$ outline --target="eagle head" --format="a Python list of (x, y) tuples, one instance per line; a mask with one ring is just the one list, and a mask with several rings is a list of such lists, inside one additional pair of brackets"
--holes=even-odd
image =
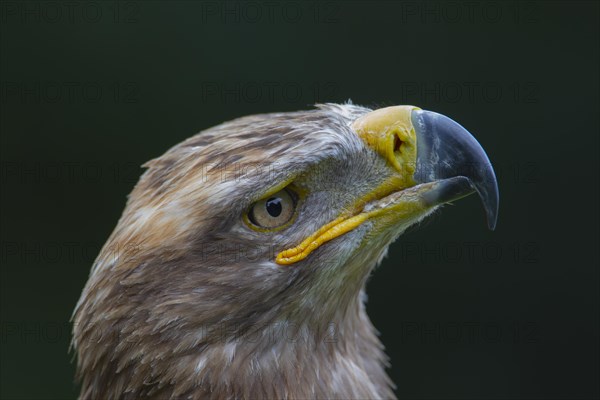
[(97, 258), (74, 313), (73, 347), (76, 351), (78, 378), (82, 384), (81, 398), (393, 398), (393, 385), (385, 372), (387, 358), (365, 311), (365, 285), (370, 273), (386, 253), (389, 245), (404, 231), (446, 203), (476, 192), (483, 202), (490, 228), (494, 228), (498, 206), (498, 190), (492, 166), (478, 142), (459, 124), (440, 114), (405, 105), (373, 110), (351, 104), (325, 104), (308, 111), (254, 115), (227, 122), (193, 136), (151, 161), (131, 194), (119, 222)]

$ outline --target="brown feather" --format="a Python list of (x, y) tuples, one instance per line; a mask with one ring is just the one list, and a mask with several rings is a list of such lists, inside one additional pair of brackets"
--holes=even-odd
[[(384, 370), (388, 360), (366, 314), (364, 288), (368, 275), (389, 244), (375, 245), (349, 260), (348, 251), (366, 232), (359, 230), (314, 252), (305, 262), (289, 267), (274, 264), (274, 254), (301, 241), (385, 177), (383, 161), (366, 148), (349, 126), (351, 122), (369, 109), (348, 105), (323, 105), (312, 111), (260, 115), (242, 118), (211, 128), (177, 145), (162, 156), (145, 164), (148, 168), (131, 194), (121, 219), (96, 260), (74, 314), (73, 346), (77, 356), (77, 376), (81, 384), (81, 399), (199, 398), (393, 398), (392, 385)], [(314, 205), (302, 210), (294, 227), (278, 233), (262, 234), (244, 228), (240, 216), (264, 191), (294, 176), (312, 191), (307, 203)]]

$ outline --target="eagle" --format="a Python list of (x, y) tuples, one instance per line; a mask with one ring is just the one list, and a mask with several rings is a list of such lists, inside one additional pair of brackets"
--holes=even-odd
[(483, 148), (467, 130), (446, 116), (412, 106), (395, 106), (373, 109), (349, 103), (341, 104), (319, 104), (307, 111), (271, 113), (242, 117), (202, 131), (145, 164), (146, 169), (130, 195), (120, 220), (96, 259), (73, 315), (72, 347), (77, 360), (76, 377), (81, 386), (80, 399), (221, 399), (394, 398), (394, 384), (385, 372), (390, 363), (365, 308), (367, 280), (390, 246), (404, 231), (448, 203), (476, 192), (482, 202), (489, 228), (496, 227), (499, 196), (495, 173)]

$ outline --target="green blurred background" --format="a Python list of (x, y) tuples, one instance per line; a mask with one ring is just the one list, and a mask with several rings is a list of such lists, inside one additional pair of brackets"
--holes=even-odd
[(389, 373), (401, 398), (551, 398), (580, 399), (599, 396), (598, 302), (599, 284), (598, 261), (599, 7), (597, 2), (416, 2), (247, 2), (138, 1), (28, 2), (2, 1), (0, 18), (1, 138), (1, 398), (74, 398), (78, 392), (73, 377), (69, 319), (95, 257), (117, 221), (144, 162), (199, 131), (226, 120), (252, 113), (306, 109), (316, 102), (353, 102), (370, 106), (413, 104), (448, 115), (472, 131), (487, 151), (497, 171), (501, 192), (500, 218), (496, 232), (487, 231), (481, 207), (473, 196), (452, 206), (402, 237), (370, 281), (368, 310), (393, 362)]

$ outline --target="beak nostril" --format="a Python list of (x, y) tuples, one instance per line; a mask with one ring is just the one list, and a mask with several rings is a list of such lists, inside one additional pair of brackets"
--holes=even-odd
[(396, 135), (394, 137), (394, 145), (393, 149), (394, 153), (395, 153), (399, 152), (404, 142)]
[(373, 150), (395, 171), (398, 184), (407, 187), (414, 186), (415, 182), (413, 178), (414, 174), (417, 155), (416, 134), (412, 121), (413, 111), (419, 109), (413, 106), (392, 106), (369, 112), (355, 120), (351, 126), (354, 131), (363, 141), (365, 145)]

